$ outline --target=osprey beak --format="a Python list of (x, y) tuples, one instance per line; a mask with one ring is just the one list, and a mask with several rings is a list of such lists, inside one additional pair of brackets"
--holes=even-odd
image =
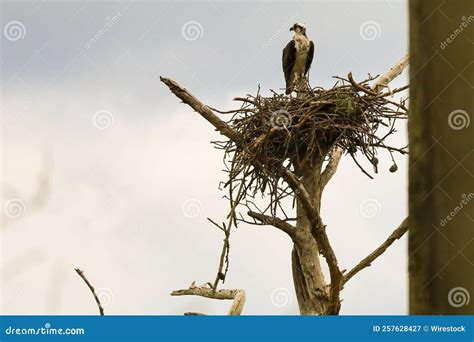
[(294, 31), (294, 27), (292, 27), (288, 30), (290, 31)]

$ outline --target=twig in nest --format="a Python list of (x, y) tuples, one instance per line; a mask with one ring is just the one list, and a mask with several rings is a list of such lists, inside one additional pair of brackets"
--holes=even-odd
[(76, 273), (81, 277), (88, 287), (93, 295), (94, 298), (96, 302), (101, 316), (105, 315), (104, 314), (104, 310), (98, 297), (93, 286), (92, 285), (86, 277), (83, 271), (77, 268), (75, 268)]

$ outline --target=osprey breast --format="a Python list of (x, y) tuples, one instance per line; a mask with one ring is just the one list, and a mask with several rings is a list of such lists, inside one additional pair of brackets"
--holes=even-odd
[(298, 75), (304, 75), (305, 73), (306, 61), (307, 61), (308, 53), (310, 45), (309, 40), (307, 37), (300, 35), (302, 36), (297, 36), (294, 38), (295, 42), (296, 57), (295, 59), (294, 72)]
[(306, 52), (309, 50), (310, 44), (309, 40), (307, 37), (300, 35), (294, 37), (295, 43), (295, 48), (297, 52)]

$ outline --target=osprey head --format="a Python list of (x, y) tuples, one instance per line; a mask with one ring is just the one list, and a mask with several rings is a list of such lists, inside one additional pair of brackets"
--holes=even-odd
[(295, 31), (296, 34), (302, 34), (306, 35), (306, 28), (305, 24), (301, 23), (295, 23), (290, 29), (290, 31)]

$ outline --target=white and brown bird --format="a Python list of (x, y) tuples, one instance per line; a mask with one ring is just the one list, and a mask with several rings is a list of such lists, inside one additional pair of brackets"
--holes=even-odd
[(302, 77), (306, 77), (310, 68), (314, 54), (314, 46), (313, 42), (309, 40), (306, 34), (306, 28), (304, 24), (296, 23), (290, 28), (290, 31), (294, 31), (294, 37), (286, 46), (283, 50), (282, 63), (286, 84), (286, 94), (290, 94), (293, 90), (298, 81), (300, 81)]

